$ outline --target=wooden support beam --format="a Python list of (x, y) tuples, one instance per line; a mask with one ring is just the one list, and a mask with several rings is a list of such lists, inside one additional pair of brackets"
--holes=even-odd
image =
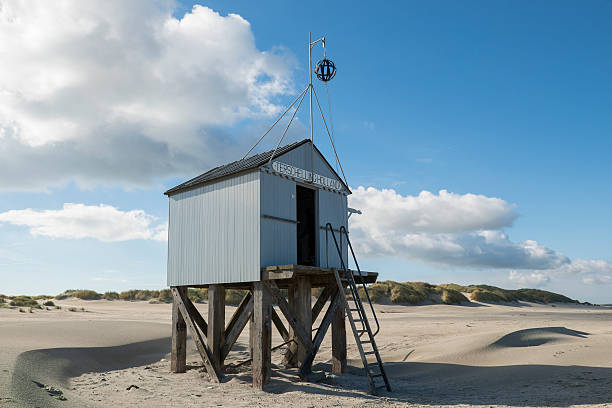
[(221, 362), (223, 362), (233, 346), (249, 320), (250, 320), (253, 309), (253, 297), (250, 291), (246, 293), (232, 317), (225, 330), (224, 343), (221, 349)]
[(288, 330), (285, 327), (280, 317), (277, 313), (273, 306), (271, 310), (272, 316), (272, 320), (279, 333), (285, 342), (289, 341), (290, 339)]
[(329, 307), (315, 336), (312, 347), (306, 356), (300, 368), (300, 378), (306, 379), (311, 372), (312, 364), (325, 335), (335, 315), (337, 308), (341, 306), (341, 299), (339, 291), (337, 291), (333, 298)]
[[(293, 342), (289, 343), (282, 361), (283, 365), (287, 368), (295, 367), (298, 365), (297, 352), (298, 348), (298, 344), (295, 338), (296, 336), (293, 331), (293, 328), (289, 325), (288, 335), (289, 337), (286, 341), (293, 339)], [(290, 284), (287, 289), (288, 293), (288, 302), (291, 312), (295, 314), (296, 312), (295, 305), (296, 307), (296, 289), (295, 280), (294, 283)]]
[(336, 310), (332, 322), (332, 373), (341, 374), (346, 371), (347, 363), (347, 343), (346, 332), (345, 309), (342, 305), (339, 305)]
[(253, 339), (255, 331), (254, 328), (254, 315), (255, 314), (251, 313), (251, 317), (249, 320), (249, 352), (250, 358), (252, 361), (253, 357)]
[(284, 343), (288, 343), (287, 345), (287, 349), (283, 358), (282, 364), (286, 367), (294, 367), (297, 363), (297, 348), (291, 346), (295, 346), (295, 342), (291, 341), (292, 337), (284, 325), (280, 317), (272, 306), (272, 318), (273, 322), (282, 338), (283, 338)]
[(271, 372), (271, 298), (270, 293), (266, 288), (265, 282), (253, 282), (253, 296), (254, 300), (253, 307), (253, 355), (252, 366), (253, 388), (261, 390), (270, 378)]
[[(171, 357), (171, 371), (175, 373), (184, 373), (186, 370), (186, 349), (187, 329), (185, 321), (181, 313), (177, 302), (173, 298), (172, 313), (172, 334)], [(178, 287), (177, 290), (181, 291), (184, 295), (188, 289), (186, 287)]]
[(327, 301), (334, 294), (337, 287), (335, 280), (331, 282), (326, 286), (324, 288), (314, 305), (312, 309), (312, 322), (314, 323), (318, 317), (324, 306)]
[(307, 333), (305, 329), (301, 325), (295, 315), (292, 313), (286, 300), (282, 295), (276, 284), (272, 281), (263, 281), (262, 283), (265, 289), (269, 292), (273, 299), (278, 304), (279, 308), (296, 334), (297, 341), (306, 348), (309, 349), (312, 347), (311, 333)]
[[(308, 337), (312, 342), (312, 304), (311, 283), (308, 276), (298, 276), (296, 280), (296, 298), (295, 296), (296, 304), (295, 311), (298, 321), (305, 330), (308, 335)], [(298, 344), (298, 360), (300, 364), (304, 361), (309, 351), (310, 347)]]
[(185, 306), (192, 317), (193, 317), (194, 321), (205, 336), (207, 336), (208, 330), (208, 326), (205, 320), (192, 302), (188, 296), (188, 288), (185, 288), (185, 292), (184, 296), (185, 300)]
[(208, 293), (208, 333), (207, 337), (208, 347), (211, 353), (213, 359), (213, 363), (219, 372), (223, 373), (223, 360), (221, 357), (221, 349), (224, 342), (225, 322), (225, 288), (221, 285), (215, 284), (209, 286)]
[(220, 382), (220, 376), (212, 362), (212, 357), (210, 352), (202, 338), (202, 335), (197, 328), (194, 318), (188, 311), (185, 303), (190, 302), (185, 293), (181, 292), (177, 287), (173, 287), (172, 291), (174, 302), (176, 302), (180, 311), (183, 316), (195, 342), (211, 381), (216, 382)]

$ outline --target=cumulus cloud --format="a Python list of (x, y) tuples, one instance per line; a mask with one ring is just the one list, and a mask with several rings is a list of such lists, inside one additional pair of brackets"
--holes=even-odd
[(442, 189), (437, 195), (427, 191), (423, 191), (416, 196), (402, 196), (392, 189), (378, 189), (371, 187), (365, 188), (361, 186), (354, 190), (349, 199), (351, 206), (363, 210), (367, 217), (355, 217), (352, 221), (351, 228), (360, 228), (380, 232), (391, 229), (416, 233), (422, 232), (431, 233), (452, 233), (476, 230), (492, 230), (510, 226), (516, 218), (515, 206), (501, 199), (472, 194), (455, 194)]
[(222, 16), (207, 7), (197, 6), (179, 19), (173, 17), (173, 2), (136, 0), (127, 2), (118, 0), (99, 2), (70, 1), (54, 2), (43, 1), (5, 2), (0, 0), (0, 114), (0, 188), (7, 190), (34, 190), (75, 180), (79, 185), (90, 186), (100, 183), (127, 185), (145, 185), (155, 178), (197, 172), (228, 158), (241, 142), (232, 140), (217, 129), (250, 118), (267, 117), (279, 111), (276, 98), (293, 92), (291, 78), (294, 63), (291, 57), (279, 50), (264, 51), (257, 49), (249, 22), (237, 14)]
[(401, 196), (395, 190), (358, 187), (349, 198), (349, 206), (362, 210), (363, 215), (351, 217), (351, 234), (361, 253), (366, 256), (395, 256), (437, 264), (453, 266), (544, 270), (558, 268), (570, 262), (567, 257), (532, 240), (513, 243), (501, 229), (511, 226), (516, 217), (515, 206), (501, 199), (472, 194), (455, 194), (442, 190), (437, 194), (425, 191), (415, 196)]
[(67, 203), (59, 210), (45, 210), (39, 211), (31, 209), (17, 210), (11, 210), (0, 214), (0, 223), (8, 223), (19, 226), (27, 226), (32, 235), (74, 239), (91, 238), (106, 242), (112, 242), (134, 240), (146, 240), (167, 241), (167, 223), (160, 224), (157, 219), (141, 210), (122, 211), (112, 206), (102, 204), (95, 206), (80, 204)]
[(521, 285), (530, 286), (540, 286), (545, 284), (550, 281), (550, 277), (544, 272), (526, 272), (510, 271), (509, 275), (509, 279)]
[(595, 260), (577, 259), (572, 262), (557, 269), (552, 270), (547, 272), (552, 276), (557, 275), (565, 276), (570, 275), (576, 275), (580, 277), (585, 284), (612, 284), (612, 263), (604, 260)]

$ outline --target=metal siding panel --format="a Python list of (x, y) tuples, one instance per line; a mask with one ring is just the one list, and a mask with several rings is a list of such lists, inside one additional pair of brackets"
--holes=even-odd
[[(324, 228), (319, 230), (319, 254), (320, 266), (325, 267), (341, 268), (341, 263), (332, 236), (327, 231), (327, 247), (326, 244), (326, 233), (325, 226), (329, 221), (336, 230), (343, 226), (348, 230), (347, 223), (347, 201), (346, 196), (320, 189), (318, 195), (319, 215), (320, 227)], [(344, 235), (340, 241), (340, 234), (335, 232), (338, 243), (341, 247), (345, 264), (348, 259), (348, 246)]]
[[(261, 266), (295, 264), (297, 260), (297, 237), (296, 224), (261, 217)], [(295, 182), (279, 176), (261, 172), (261, 215), (267, 215), (296, 221)]]
[[(311, 144), (304, 144), (274, 159), (286, 164), (310, 171), (311, 171), (311, 159), (312, 149)], [(341, 181), (333, 172), (317, 152), (314, 150), (314, 172), (317, 174)]]
[(259, 200), (260, 192), (258, 171), (224, 180), (170, 196), (168, 259), (168, 284), (172, 286), (255, 281), (260, 280), (259, 237), (260, 219)]

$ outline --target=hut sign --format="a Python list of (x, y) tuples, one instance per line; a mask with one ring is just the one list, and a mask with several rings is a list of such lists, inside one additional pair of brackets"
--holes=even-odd
[(342, 191), (342, 184), (338, 181), (319, 174), (314, 174), (309, 171), (292, 166), (281, 162), (275, 161), (272, 165), (273, 170), (279, 173), (298, 179), (305, 180), (326, 188), (338, 191)]

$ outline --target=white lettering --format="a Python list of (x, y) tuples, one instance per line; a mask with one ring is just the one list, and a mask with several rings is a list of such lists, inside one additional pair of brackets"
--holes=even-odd
[(342, 190), (342, 185), (338, 180), (332, 179), (322, 175), (314, 174), (309, 171), (302, 169), (283, 163), (275, 161), (272, 165), (273, 170), (279, 173), (298, 179), (304, 180), (321, 186), (327, 188), (339, 191)]

